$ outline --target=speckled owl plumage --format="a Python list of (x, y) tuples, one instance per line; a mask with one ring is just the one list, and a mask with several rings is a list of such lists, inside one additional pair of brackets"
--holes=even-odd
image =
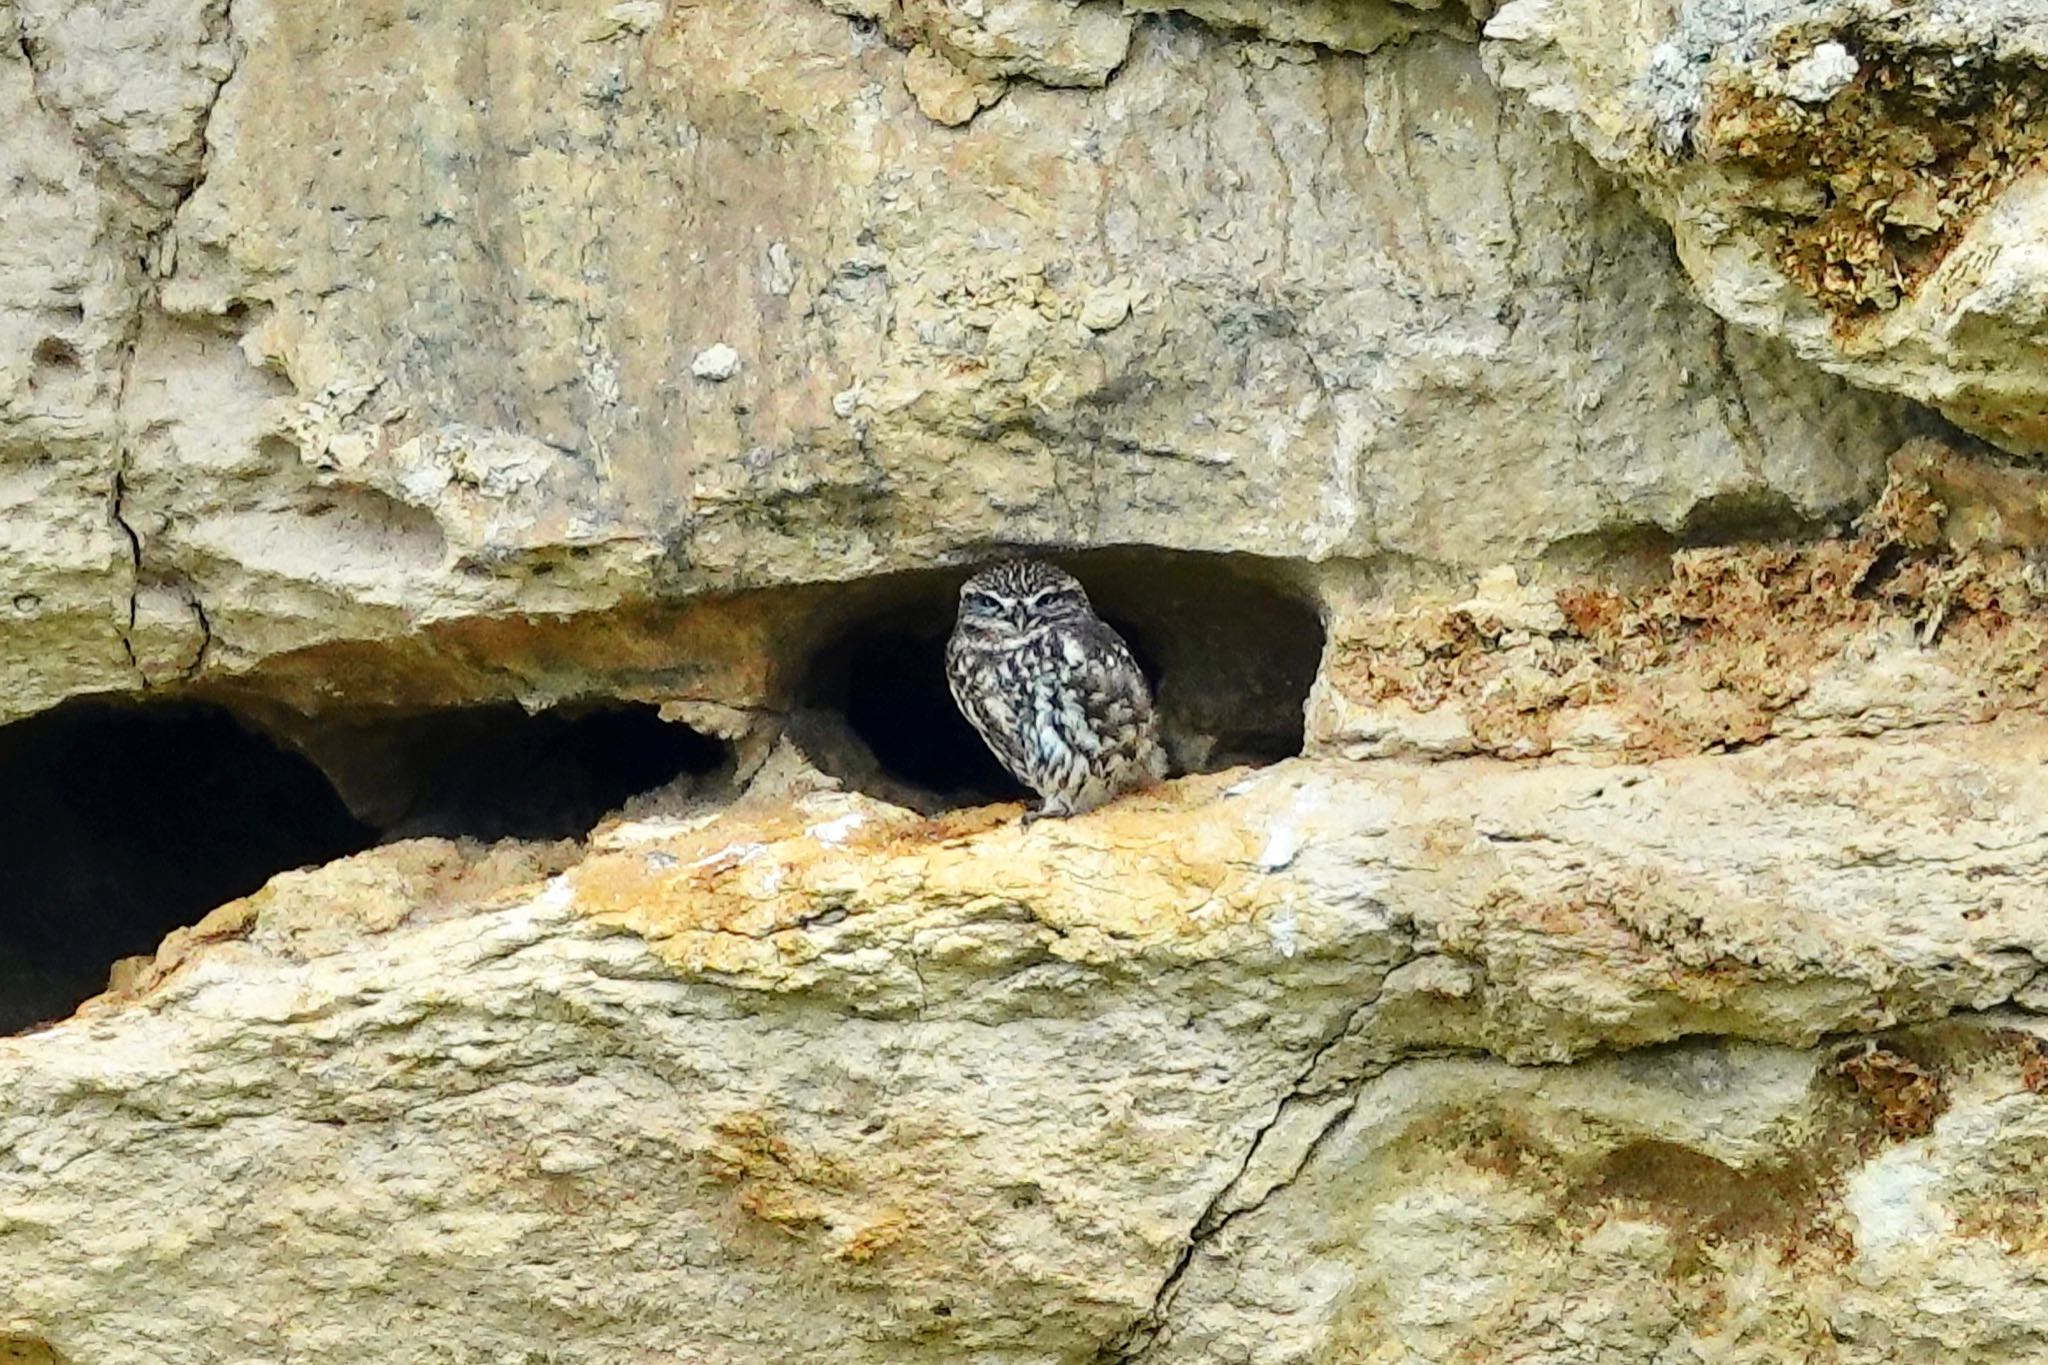
[(1148, 685), (1124, 641), (1096, 615), (1078, 580), (1043, 561), (1004, 561), (972, 576), (961, 588), (959, 613), (946, 655), (948, 682), (957, 705), (1005, 768), (1041, 797), (1041, 806), (1025, 819), (1077, 814), (1164, 777), (1167, 764)]

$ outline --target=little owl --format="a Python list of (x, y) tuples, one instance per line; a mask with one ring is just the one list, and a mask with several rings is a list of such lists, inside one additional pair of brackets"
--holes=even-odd
[(1024, 819), (1077, 814), (1165, 776), (1166, 761), (1147, 683), (1123, 640), (1095, 614), (1079, 582), (1060, 569), (1038, 561), (1010, 561), (980, 571), (962, 585), (957, 622), (945, 655), (949, 687), (959, 708), (1008, 771), (1041, 796), (1041, 806)]

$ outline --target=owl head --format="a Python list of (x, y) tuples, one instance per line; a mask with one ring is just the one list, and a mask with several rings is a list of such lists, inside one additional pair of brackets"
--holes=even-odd
[(1094, 612), (1080, 583), (1065, 571), (1038, 560), (1011, 560), (983, 569), (968, 579), (961, 588), (957, 629), (963, 634), (990, 641), (1027, 636), (1048, 625), (1093, 618)]

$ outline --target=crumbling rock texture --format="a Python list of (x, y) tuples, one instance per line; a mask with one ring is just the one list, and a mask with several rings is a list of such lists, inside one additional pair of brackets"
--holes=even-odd
[[(2017, 62), (1894, 47), (1889, 34), (1854, 25), (1831, 39), (1850, 81), (1821, 104), (1803, 103), (1798, 95), (1732, 81), (1711, 89), (1692, 139), (1700, 156), (1730, 163), (1758, 180), (1758, 232), (1772, 240), (1779, 269), (1834, 314), (1844, 333), (1917, 293), (1987, 207), (2048, 152), (2048, 72)], [(1794, 45), (1787, 33), (1776, 41), (1781, 51)]]
[[(1623, 526), (1682, 529), (1703, 505), (1747, 498), (1823, 524), (1867, 504), (1912, 414), (1794, 363), (1778, 345), (1729, 330), (1694, 301), (1659, 229), (1548, 120), (1490, 86), (1469, 43), (1430, 33), (1361, 54), (1274, 43), (1251, 31), (1089, 5), (890, 6), (877, 25), (813, 4), (572, 7), (506, 13), (500, 5), (263, 4), (236, 4), (226, 81), (126, 81), (126, 28), (68, 21), (65, 71), (102, 60), (96, 80), (181, 103), (162, 140), (204, 113), (204, 176), (179, 191), (171, 224), (148, 192), (191, 160), (121, 131), (147, 114), (49, 93), (28, 43), (12, 77), (47, 204), (17, 223), (29, 267), (58, 233), (65, 263), (19, 280), (18, 368), (50, 395), (3, 425), (11, 627), (45, 640), (34, 669), (8, 659), (4, 707), (19, 714), (70, 692), (241, 675), (320, 645), (395, 644), (447, 623), (585, 616), (593, 634), (617, 633), (616, 613), (710, 591), (851, 578), (970, 559), (996, 546), (1134, 544), (1317, 560), (1390, 556), (1469, 570)], [(932, 123), (904, 85), (919, 45), (1005, 16), (1001, 41), (1033, 54), (1002, 100), (957, 130)], [(1070, 89), (1045, 84), (1061, 50), (1100, 22), (1130, 30), (1121, 60)], [(198, 14), (149, 38), (148, 52), (220, 74)], [(611, 694), (628, 678), (592, 672), (582, 690)]]
[(2048, 706), (2048, 575), (2042, 564), (2048, 476), (1968, 456), (1938, 443), (1920, 441), (1897, 453), (1891, 483), (1856, 538), (1676, 551), (1668, 578), (1636, 590), (1580, 580), (1525, 584), (1512, 568), (1486, 575), (1468, 597), (1387, 604), (1369, 598), (1339, 614), (1309, 724), (1315, 743), (1359, 758), (1398, 753), (1534, 756), (1560, 752), (1666, 755), (1753, 744), (1770, 737), (1876, 733), (1947, 721), (1985, 720)]
[(2048, 390), (2042, 383), (2044, 257), (2039, 244), (2048, 135), (2048, 18), (2029, 0), (1957, 0), (1900, 6), (1885, 0), (1695, 0), (1656, 10), (1595, 0), (1510, 0), (1488, 25), (1487, 63), (1504, 85), (1563, 115), (1590, 151), (1633, 183), (1672, 226), (1689, 273), (1717, 313), (1782, 341), (1833, 372), (1934, 405), (1953, 421), (2017, 453), (2048, 454)]
[[(2042, 321), (2048, 23), (2029, 0), (1508, 0), (595, 0), (522, 8), (494, 0), (0, 0), (0, 775), (11, 838), (64, 875), (0, 892), (0, 1019), (47, 1020), (94, 987), (37, 976), (24, 943), (109, 986), (70, 1018), (0, 1040), (0, 1364), (214, 1365), (218, 1362), (1408, 1362), (2035, 1361), (2048, 1337), (2040, 1188), (2048, 1104), (2048, 379)], [(945, 698), (936, 658), (969, 566), (1020, 550), (1068, 565), (1151, 671), (1178, 777), (1085, 817), (1027, 827)], [(238, 737), (150, 770), (94, 717)]]
[[(9, 1311), (74, 1360), (187, 1362), (317, 1350), (328, 1360), (391, 1360), (394, 1317), (422, 1350), (563, 1359), (948, 1360), (1491, 1358), (1507, 1342), (1560, 1361), (1589, 1342), (1621, 1359), (1718, 1339), (1783, 1352), (1832, 1338), (1843, 1361), (1885, 1361), (1902, 1340), (1985, 1361), (2045, 1326), (2030, 1274), (2040, 1125), (2039, 959), (2029, 950), (2048, 864), (2048, 730), (2032, 722), (1932, 729), (1886, 743), (1822, 739), (1622, 766), (1298, 763), (1186, 781), (1073, 823), (1018, 828), (1013, 806), (931, 820), (832, 791), (756, 798), (724, 812), (615, 824), (570, 868), (477, 868), (406, 843), (277, 882), (173, 941), (128, 990), (49, 1032), (0, 1044)], [(1982, 1310), (1949, 1308), (1964, 1283)]]

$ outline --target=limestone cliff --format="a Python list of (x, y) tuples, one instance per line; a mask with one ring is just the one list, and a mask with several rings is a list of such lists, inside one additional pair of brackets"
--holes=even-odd
[[(2048, 1148), (2048, 380), (2040, 308), (2048, 31), (2021, 0), (1687, 0), (1651, 8), (1580, 0), (640, 0), (519, 7), (495, 0), (0, 0), (0, 872), (0, 1151), (0, 1360), (77, 1365), (321, 1362), (1439, 1362), (2034, 1361), (2048, 1336), (2040, 1178)], [(1020, 548), (1071, 566), (1153, 675), (1177, 780), (1079, 819), (1032, 825), (946, 699), (936, 654), (968, 566)]]

